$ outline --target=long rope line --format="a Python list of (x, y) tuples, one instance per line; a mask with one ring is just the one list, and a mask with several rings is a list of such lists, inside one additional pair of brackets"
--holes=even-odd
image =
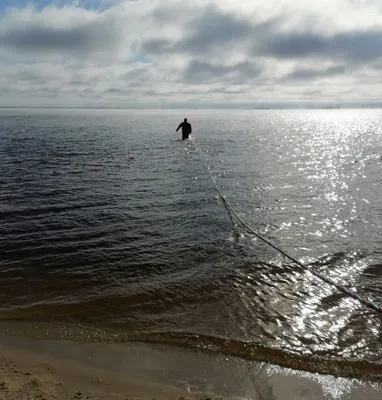
[(351, 291), (342, 285), (323, 275), (313, 270), (285, 252), (258, 233), (245, 222), (242, 219), (233, 208), (217, 184), (216, 179), (213, 175), (208, 166), (208, 163), (203, 153), (194, 145), (199, 154), (204, 161), (204, 166), (208, 172), (213, 182), (214, 186), (219, 194), (225, 206), (238, 220), (247, 230), (247, 231), (255, 236), (259, 239), (267, 244), (285, 257), (305, 270), (306, 270), (319, 279), (336, 288), (346, 295), (358, 301), (369, 308), (377, 312), (382, 314), (382, 308), (371, 301), (362, 297), (359, 295)]

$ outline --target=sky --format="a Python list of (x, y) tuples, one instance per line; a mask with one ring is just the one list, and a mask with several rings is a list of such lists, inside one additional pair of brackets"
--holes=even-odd
[(96, 0), (30, 0), (0, 0), (0, 106), (109, 107), (147, 108), (250, 108), (259, 106), (366, 105), (382, 104), (382, 0)]

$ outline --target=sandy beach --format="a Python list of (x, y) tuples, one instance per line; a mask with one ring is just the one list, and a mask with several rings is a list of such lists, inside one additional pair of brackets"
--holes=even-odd
[(197, 352), (170, 346), (135, 343), (117, 344), (85, 343), (62, 340), (44, 340), (21, 336), (0, 333), (0, 399), (9, 400), (37, 399), (42, 400), (88, 400), (175, 399), (210, 399), (295, 400), (309, 399), (316, 400), (333, 399), (342, 400), (380, 399), (382, 391), (380, 384), (357, 380), (295, 371), (265, 363), (251, 362), (212, 353)]
[[(27, 399), (71, 399), (75, 400), (86, 399), (122, 399), (145, 398), (154, 395), (160, 399), (168, 396), (161, 396), (162, 388), (152, 388), (146, 383), (134, 382), (120, 376), (95, 369), (89, 368), (84, 369), (80, 364), (61, 359), (57, 359), (9, 348), (1, 346), (0, 350), (2, 355), (0, 361), (0, 398), (12, 400)], [(171, 397), (177, 396), (174, 391)]]
[[(24, 399), (69, 400), (79, 400), (86, 399), (97, 400), (106, 399), (115, 400), (144, 399), (148, 398), (165, 399), (169, 398), (178, 399), (184, 393), (177, 389), (137, 379), (125, 374), (122, 370), (118, 372), (96, 367), (97, 362), (91, 363), (91, 357), (79, 352), (75, 343), (61, 343), (57, 341), (40, 341), (27, 338), (1, 336), (0, 355), (0, 399), (19, 400)], [(62, 354), (68, 349), (67, 358)], [(62, 355), (54, 357), (53, 353)], [(110, 360), (105, 361), (104, 367)]]

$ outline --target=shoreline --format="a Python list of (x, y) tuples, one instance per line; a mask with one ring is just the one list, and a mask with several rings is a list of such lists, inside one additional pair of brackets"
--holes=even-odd
[(310, 399), (315, 400), (333, 399), (342, 400), (380, 399), (382, 392), (382, 385), (378, 383), (311, 373), (284, 368), (263, 362), (249, 361), (235, 357), (220, 354), (199, 352), (175, 346), (140, 343), (121, 343), (113, 344), (41, 339), (32, 338), (25, 336), (13, 336), (0, 331), (0, 399), (15, 400), (27, 398), (51, 400), (122, 400), (143, 399), (158, 400), (171, 399), (214, 400), (218, 399), (279, 400), (283, 399), (294, 400)]
[(305, 372), (309, 374), (316, 374), (334, 376), (339, 378), (356, 379), (382, 384), (382, 363), (372, 360), (366, 360), (353, 358), (333, 357), (323, 355), (307, 354), (285, 351), (280, 348), (274, 348), (265, 346), (260, 343), (249, 343), (213, 336), (181, 332), (133, 333), (105, 326), (94, 326), (71, 323), (34, 322), (25, 320), (1, 320), (0, 325), (0, 332), (13, 336), (34, 338), (48, 341), (57, 340), (63, 343), (67, 341), (77, 343), (109, 344), (123, 346), (124, 351), (131, 346), (145, 346), (149, 349), (154, 348), (178, 349), (182, 352), (196, 354), (208, 354), (212, 358), (220, 356), (224, 357), (237, 358), (250, 363), (261, 363), (291, 370)]

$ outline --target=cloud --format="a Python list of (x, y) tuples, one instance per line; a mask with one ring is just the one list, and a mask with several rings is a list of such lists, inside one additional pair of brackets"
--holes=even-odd
[(243, 0), (239, 3), (232, 0), (176, 0), (100, 1), (88, 0), (59, 6), (53, 5), (37, 8), (29, 5), (23, 8), (6, 10), (0, 17), (0, 105), (19, 104), (91, 105), (98, 104), (125, 106), (136, 104), (147, 106), (189, 104), (194, 103), (232, 105), (240, 101), (249, 105), (259, 101), (280, 102), (318, 101), (375, 101), (382, 88), (379, 76), (382, 63), (382, 2), (376, 1), (323, 0), (319, 2), (308, 2), (304, 0)]
[[(252, 20), (236, 14), (230, 13), (226, 10), (221, 10), (215, 5), (207, 5), (203, 11), (187, 17), (182, 22), (182, 33), (177, 36), (171, 36), (167, 38), (160, 38), (156, 35), (152, 38), (146, 38), (143, 44), (144, 51), (153, 54), (191, 54), (200, 56), (205, 55), (209, 56), (224, 51), (226, 55), (234, 45), (236, 50), (240, 47), (244, 46), (249, 42), (257, 41), (263, 37), (265, 32), (271, 32), (271, 27), (277, 25), (278, 19), (274, 18), (267, 20)], [(174, 23), (174, 21), (168, 20), (168, 24)]]
[(101, 53), (114, 51), (120, 40), (119, 22), (112, 13), (106, 12), (102, 14), (89, 10), (79, 9), (75, 7), (65, 7), (60, 9), (50, 6), (39, 12), (33, 8), (29, 7), (21, 11), (14, 10), (9, 13), (8, 18), (3, 18), (0, 30), (0, 46), (11, 52), (18, 53), (39, 55), (64, 54), (70, 54), (80, 57), (94, 52)]
[(221, 46), (228, 46), (236, 43), (252, 33), (254, 29), (254, 24), (250, 21), (239, 18), (226, 12), (220, 10), (215, 6), (208, 6), (202, 14), (198, 15), (187, 23), (185, 27), (186, 34), (184, 39), (179, 42), (174, 46), (174, 50), (178, 52), (185, 51), (198, 54), (213, 51), (217, 48), (221, 49)]
[(308, 68), (297, 68), (292, 72), (283, 77), (284, 80), (298, 80), (303, 81), (316, 79), (326, 77), (330, 77), (332, 76), (345, 74), (346, 70), (346, 66), (339, 65), (337, 66), (333, 66), (322, 69)]
[(113, 29), (109, 29), (100, 24), (98, 25), (93, 23), (86, 26), (76, 27), (72, 27), (68, 29), (59, 29), (49, 26), (35, 26), (19, 27), (16, 29), (11, 29), (0, 36), (0, 44), (6, 47), (22, 51), (37, 52), (59, 52), (72, 51), (79, 54), (83, 52), (101, 51), (106, 49), (110, 50), (117, 40), (117, 36)]
[(230, 84), (239, 84), (244, 82), (257, 76), (261, 73), (261, 69), (249, 62), (243, 62), (231, 65), (212, 64), (195, 60), (192, 60), (183, 72), (182, 77), (182, 81), (193, 84), (219, 82), (223, 81)]
[(308, 57), (315, 58), (325, 58), (345, 60), (352, 62), (366, 62), (382, 58), (382, 27), (377, 30), (365, 31), (358, 31), (342, 33), (327, 37), (317, 34), (306, 33), (276, 34), (269, 38), (259, 45), (255, 44), (253, 51), (254, 54), (266, 55), (278, 58), (304, 58)]

